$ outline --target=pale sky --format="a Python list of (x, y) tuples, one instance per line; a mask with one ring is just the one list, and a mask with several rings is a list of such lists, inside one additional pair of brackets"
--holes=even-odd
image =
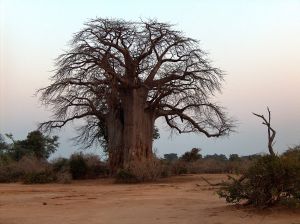
[[(229, 114), (237, 120), (236, 132), (227, 137), (216, 139), (208, 139), (202, 135), (175, 135), (171, 138), (164, 125), (159, 122), (161, 137), (155, 144), (159, 154), (174, 152), (180, 154), (194, 147), (203, 148), (203, 154), (222, 153), (228, 155), (234, 153), (245, 155), (267, 151), (266, 129), (258, 118), (254, 117), (250, 112), (265, 113), (268, 105), (272, 112), (273, 126), (277, 131), (275, 150), (280, 153), (289, 147), (300, 143), (300, 1), (292, 0), (272, 1), (250, 0), (246, 1), (238, 0), (234, 1), (194, 0), (179, 1), (173, 0), (102, 1), (48, 0), (0, 0), (0, 133), (13, 133), (17, 139), (25, 138), (27, 133), (37, 127), (37, 123), (48, 119), (50, 115), (40, 104), (34, 94), (37, 89), (50, 84), (49, 78), (53, 73), (55, 58), (67, 48), (67, 42), (72, 38), (72, 34), (78, 31), (88, 19), (98, 17), (119, 18), (131, 20), (154, 18), (162, 22), (168, 22), (176, 25), (176, 29), (183, 31), (187, 36), (200, 40), (200, 47), (208, 52), (213, 64), (226, 72), (222, 95), (217, 95), (216, 100), (226, 107)], [(81, 146), (74, 146), (68, 139), (74, 135), (74, 130), (70, 127), (59, 131), (61, 145), (55, 156), (68, 156)]]

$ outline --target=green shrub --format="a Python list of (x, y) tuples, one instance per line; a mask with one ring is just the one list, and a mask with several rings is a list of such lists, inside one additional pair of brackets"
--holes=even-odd
[(44, 160), (48, 159), (51, 154), (55, 152), (58, 146), (58, 136), (49, 137), (51, 136), (46, 136), (38, 130), (28, 133), (27, 138), (23, 140), (15, 140), (12, 134), (6, 134), (6, 137), (10, 139), (12, 143), (8, 145), (0, 135), (0, 153), (7, 155), (13, 159), (13, 160), (17, 161), (21, 159), (25, 156), (33, 156), (39, 159), (44, 159)]
[(164, 159), (169, 162), (171, 162), (179, 159), (178, 158), (178, 157), (176, 153), (170, 153), (168, 154), (164, 154)]
[(34, 172), (28, 173), (24, 176), (23, 183), (26, 184), (41, 184), (54, 182), (58, 179), (57, 178), (52, 172), (48, 171), (43, 171), (39, 172)]
[(283, 154), (281, 158), (284, 168), (286, 172), (285, 181), (285, 190), (286, 198), (291, 198), (294, 200), (298, 200), (299, 206), (300, 204), (300, 147), (298, 146), (291, 151), (288, 150), (287, 153)]
[(216, 154), (216, 153), (212, 155), (207, 155), (203, 158), (205, 159), (209, 159), (217, 161), (224, 162), (228, 160), (226, 156), (223, 154)]
[(70, 167), (70, 172), (72, 176), (73, 179), (85, 179), (88, 171), (88, 167), (86, 162), (82, 154), (83, 153), (78, 153), (80, 154), (75, 154), (71, 155), (69, 163)]
[(0, 154), (0, 168), (8, 165), (14, 162), (14, 160), (7, 154)]
[(192, 150), (184, 153), (180, 158), (180, 160), (188, 162), (191, 162), (196, 161), (202, 158), (202, 155), (199, 153), (201, 150), (202, 149), (194, 148)]
[(228, 203), (241, 203), (250, 204), (257, 207), (267, 207), (283, 201), (293, 201), (300, 204), (300, 158), (285, 155), (280, 157), (278, 156), (265, 155), (260, 158), (243, 174), (241, 178), (237, 179), (233, 177), (229, 177), (229, 181), (223, 183), (219, 191), (218, 192), (219, 196), (225, 198)]

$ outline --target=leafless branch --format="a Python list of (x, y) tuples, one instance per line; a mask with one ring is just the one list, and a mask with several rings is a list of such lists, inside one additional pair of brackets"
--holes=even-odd
[(276, 132), (271, 126), (271, 110), (270, 112), (269, 107), (267, 107), (268, 114), (268, 118), (265, 118), (264, 115), (260, 115), (255, 113), (252, 114), (262, 119), (263, 120), (262, 124), (267, 126), (268, 130), (268, 146), (269, 152), (272, 156), (276, 156), (275, 155), (273, 148), (274, 143), (273, 143), (276, 133)]
[(202, 133), (209, 137), (215, 137), (227, 134), (233, 129), (232, 120), (228, 119), (224, 109), (211, 101), (211, 97), (220, 90), (223, 77), (223, 72), (217, 68), (213, 67), (206, 57), (206, 53), (199, 49), (197, 41), (186, 37), (180, 32), (173, 29), (172, 25), (158, 22), (154, 20), (135, 22), (130, 22), (122, 20), (103, 19), (97, 18), (86, 23), (84, 28), (76, 34), (70, 43), (70, 48), (56, 60), (57, 69), (52, 79), (52, 84), (39, 91), (42, 103), (51, 106), (54, 113), (54, 119), (42, 124), (43, 128), (50, 129), (64, 126), (75, 119), (85, 119), (88, 128), (83, 130), (98, 130), (93, 128), (99, 124), (91, 118), (96, 118), (101, 123), (105, 122), (107, 115), (113, 110), (122, 110), (124, 95), (130, 91), (142, 89), (145, 94), (145, 110), (153, 112), (155, 118), (164, 117), (169, 127), (176, 130), (180, 133), (197, 132)]

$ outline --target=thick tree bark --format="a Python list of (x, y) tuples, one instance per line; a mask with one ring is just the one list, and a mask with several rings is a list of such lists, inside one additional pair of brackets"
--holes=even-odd
[(124, 160), (123, 141), (123, 131), (124, 129), (123, 114), (121, 109), (116, 109), (108, 115), (106, 125), (107, 125), (108, 137), (108, 147), (109, 165), (111, 174), (112, 174), (116, 173), (119, 168), (122, 168)]
[(146, 110), (146, 89), (135, 89), (133, 90), (124, 91), (122, 98), (122, 103), (119, 108), (114, 110), (107, 118), (108, 140), (109, 163), (112, 174), (114, 174), (119, 169), (130, 166), (130, 163), (137, 160), (145, 159), (151, 159), (153, 155), (152, 152), (153, 132), (155, 119), (152, 111)]
[(124, 118), (124, 130), (123, 134), (124, 152), (124, 165), (125, 167), (130, 165), (130, 162), (143, 159), (148, 159), (152, 158), (152, 149), (153, 135), (154, 121), (155, 121), (153, 112), (145, 109), (147, 105), (146, 104), (146, 100), (147, 94), (146, 90), (141, 88), (142, 89), (135, 89), (128, 91), (124, 94), (123, 102)]

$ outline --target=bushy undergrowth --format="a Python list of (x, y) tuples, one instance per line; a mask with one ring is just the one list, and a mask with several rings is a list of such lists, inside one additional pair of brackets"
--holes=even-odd
[(162, 177), (164, 177), (168, 175), (167, 167), (165, 166), (161, 160), (157, 159), (153, 159), (151, 160), (147, 160), (135, 161), (133, 162), (127, 167), (118, 171), (116, 175), (116, 181), (120, 183), (133, 183), (144, 182), (155, 181)]
[(139, 182), (135, 175), (133, 174), (132, 174), (131, 170), (127, 168), (128, 169), (121, 169), (117, 171), (116, 178), (116, 182), (119, 183), (137, 183)]
[(140, 182), (155, 181), (160, 178), (167, 177), (174, 175), (194, 174), (205, 173), (233, 173), (237, 174), (242, 172), (248, 168), (253, 161), (248, 158), (245, 158), (238, 161), (222, 160), (209, 157), (210, 158), (201, 158), (201, 156), (197, 155), (198, 151), (194, 150), (184, 154), (185, 156), (179, 159), (175, 160), (165, 160), (159, 159), (136, 161), (129, 166), (124, 169), (119, 170), (116, 176), (117, 182), (126, 182), (130, 183), (135, 182)]
[(83, 156), (86, 163), (88, 169), (87, 170), (86, 178), (91, 179), (93, 179), (101, 177), (105, 177), (109, 176), (109, 169), (107, 165), (107, 163), (101, 161), (99, 157), (99, 156), (91, 154), (87, 154)]
[(51, 169), (48, 163), (45, 161), (40, 160), (35, 157), (29, 156), (24, 156), (18, 161), (12, 161), (6, 164), (2, 164), (0, 168), (0, 182), (12, 182), (21, 181), (26, 182), (26, 179), (30, 176), (28, 175), (33, 175), (36, 173), (42, 173), (46, 171)]
[(19, 181), (20, 179), (24, 174), (23, 172), (16, 168), (15, 164), (9, 164), (5, 165), (2, 165), (0, 168), (0, 183), (4, 183), (15, 182)]
[(296, 150), (292, 150), (288, 151), (281, 156), (264, 155), (255, 162), (244, 172), (240, 178), (236, 178), (229, 176), (229, 180), (223, 183), (219, 191), (218, 192), (219, 196), (225, 198), (228, 203), (241, 203), (258, 207), (267, 207), (279, 203), (291, 203), (297, 206), (300, 206), (300, 149)]
[[(106, 162), (102, 162), (98, 156), (92, 154), (74, 153), (69, 159), (65, 158), (57, 158), (49, 162), (43, 159), (38, 159), (33, 156), (25, 156), (21, 159), (16, 161), (4, 157), (0, 159), (0, 182), (14, 182), (19, 181), (29, 183), (44, 183), (49, 182), (70, 183), (72, 179), (92, 179), (109, 176), (109, 170)], [(166, 160), (156, 158), (152, 160), (145, 160), (131, 163), (131, 165), (121, 170), (116, 174), (117, 182), (140, 182), (155, 181), (160, 178), (167, 177), (174, 175), (205, 173), (238, 173), (242, 171), (249, 160), (245, 159), (238, 161), (222, 160), (223, 156), (217, 155), (213, 155), (208, 158), (202, 158), (195, 149), (190, 152), (185, 154), (179, 159)]]
[[(203, 157), (198, 154), (199, 150), (193, 150), (178, 159), (167, 160), (155, 158), (151, 160), (134, 161), (130, 165), (118, 171), (115, 175), (117, 182), (125, 182), (125, 183), (157, 181), (161, 178), (177, 175), (204, 173), (226, 173), (241, 174), (247, 177), (242, 182), (237, 180), (232, 177), (228, 182), (224, 182), (222, 187), (219, 193), (221, 197), (225, 197), (228, 202), (235, 203), (246, 201), (250, 203), (259, 205), (264, 204), (258, 200), (267, 201), (271, 204), (276, 202), (278, 198), (282, 198), (282, 195), (286, 195), (286, 199), (294, 200), (299, 198), (299, 172), (300, 156), (299, 149), (291, 149), (279, 157), (275, 157), (271, 159), (267, 156), (254, 156), (240, 157), (237, 155), (231, 155), (228, 160), (224, 155), (215, 154)], [(32, 156), (25, 156), (21, 159), (17, 161), (6, 158), (0, 158), (0, 182), (13, 182), (20, 181), (26, 183), (47, 183), (52, 182), (69, 183), (74, 179), (91, 179), (110, 176), (107, 162), (102, 162), (97, 155), (77, 153), (72, 155), (69, 159), (63, 158), (58, 158), (49, 162)]]
[(107, 176), (109, 175), (109, 171), (107, 165), (101, 161), (99, 157), (95, 155), (89, 154), (83, 155), (85, 154), (80, 153), (78, 154), (73, 154), (70, 158), (69, 165), (71, 174), (73, 179), (93, 179), (97, 178), (101, 176)]
[(109, 172), (106, 163), (102, 162), (98, 156), (90, 154), (82, 154), (73, 154), (70, 159), (62, 158), (58, 158), (50, 162), (46, 161), (48, 160), (39, 159), (33, 156), (25, 156), (17, 161), (5, 159), (1, 160), (0, 158), (0, 183), (9, 182), (22, 182), (27, 184), (56, 182), (61, 183), (70, 183), (72, 179), (92, 179), (100, 177), (104, 177), (108, 176)]
[(73, 179), (85, 179), (86, 177), (87, 172), (88, 168), (85, 160), (84, 159), (82, 154), (73, 154), (70, 158), (69, 164), (70, 168), (70, 172), (72, 176)]
[(47, 172), (47, 170), (45, 171), (35, 172), (27, 173), (23, 178), (23, 183), (28, 184), (41, 184), (55, 182), (57, 181), (57, 177), (54, 173), (49, 170)]
[(225, 161), (221, 161), (210, 158), (203, 158), (205, 159), (200, 159), (196, 161), (189, 162), (181, 160), (180, 160), (169, 162), (167, 164), (170, 168), (172, 175), (191, 174), (212, 173), (210, 174), (219, 173), (228, 173), (239, 174), (245, 171), (253, 162), (253, 161), (248, 159), (244, 159), (240, 161), (231, 161), (227, 160)]
[(63, 158), (57, 158), (51, 161), (51, 162), (53, 169), (54, 172), (69, 172), (69, 159)]

